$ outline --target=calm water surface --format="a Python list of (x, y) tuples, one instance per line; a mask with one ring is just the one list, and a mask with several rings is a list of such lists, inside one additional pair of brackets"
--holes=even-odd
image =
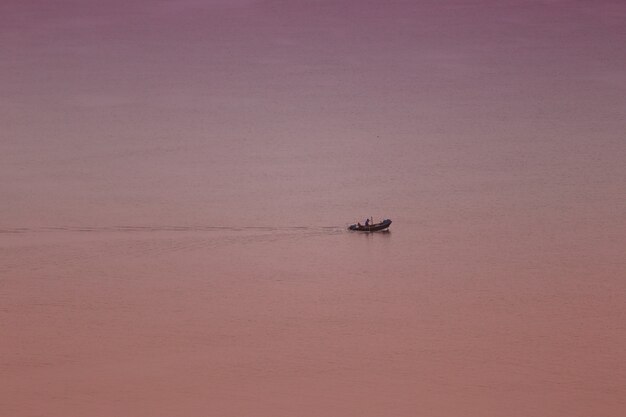
[[(507, 416), (622, 416), (626, 406), (626, 284), (625, 55), (621, 52), (626, 8), (609, 0), (593, 6), (575, 2), (424, 2), (420, 3), (188, 2), (116, 2), (43, 8), (27, 2), (7, 2), (1, 15), (0, 112), (0, 414), (10, 416), (268, 416)], [(370, 216), (394, 220), (389, 233), (362, 234), (345, 231), (347, 225)]]

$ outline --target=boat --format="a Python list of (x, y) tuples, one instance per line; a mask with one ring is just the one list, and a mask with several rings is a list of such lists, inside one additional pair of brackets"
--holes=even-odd
[(383, 222), (368, 225), (368, 226), (357, 224), (350, 225), (348, 229), (354, 231), (361, 231), (368, 232), (383, 231), (388, 229), (392, 222), (389, 218), (382, 221)]

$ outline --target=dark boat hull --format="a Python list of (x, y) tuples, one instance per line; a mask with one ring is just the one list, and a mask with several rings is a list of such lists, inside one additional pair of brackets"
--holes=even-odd
[(358, 231), (371, 232), (380, 231), (388, 229), (392, 221), (388, 219), (386, 219), (379, 223), (374, 224), (367, 226), (354, 224), (350, 226), (349, 225), (349, 230)]

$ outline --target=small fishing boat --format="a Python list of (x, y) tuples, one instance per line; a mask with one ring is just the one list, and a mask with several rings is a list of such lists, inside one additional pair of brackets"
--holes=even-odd
[(350, 225), (348, 229), (350, 230), (357, 231), (371, 232), (387, 230), (392, 222), (389, 218), (382, 221), (383, 222), (368, 225), (366, 226), (359, 223), (357, 224)]

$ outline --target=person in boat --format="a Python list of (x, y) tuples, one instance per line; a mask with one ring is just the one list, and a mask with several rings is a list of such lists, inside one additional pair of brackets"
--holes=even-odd
[(370, 221), (369, 217), (368, 219), (366, 219), (365, 223), (365, 227), (368, 227), (370, 222)]

